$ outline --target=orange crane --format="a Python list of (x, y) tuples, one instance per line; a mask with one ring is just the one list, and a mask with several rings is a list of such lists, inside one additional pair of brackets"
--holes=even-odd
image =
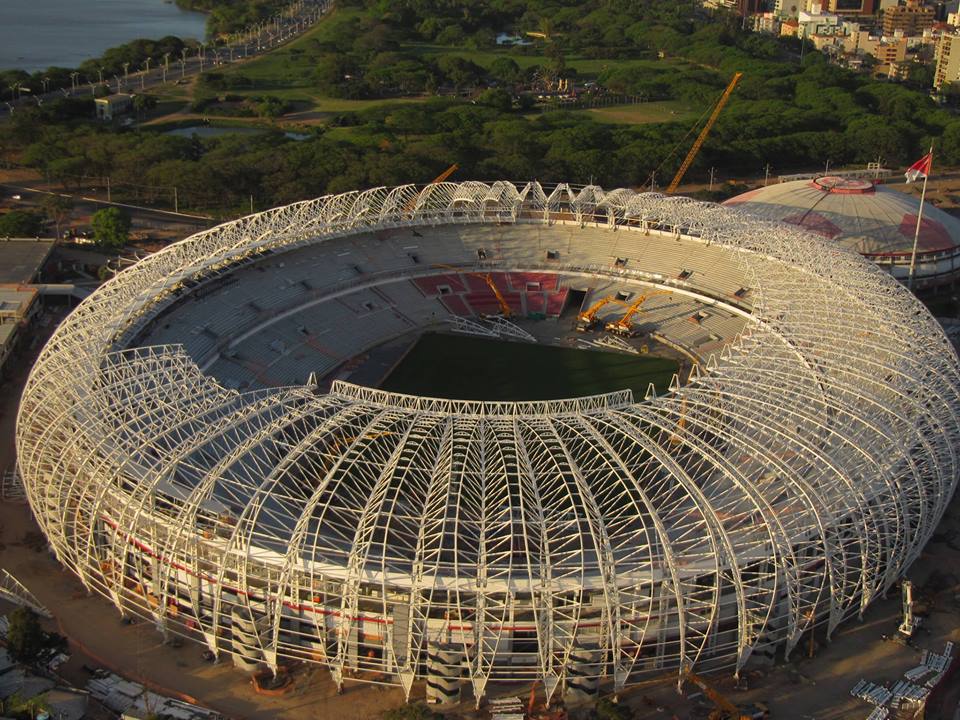
[(466, 272), (460, 268), (454, 266), (442, 264), (433, 265), (434, 268), (442, 268), (456, 271), (456, 272), (483, 279), (494, 295), (500, 307), (502, 315), (506, 318), (512, 317), (512, 310), (501, 292), (494, 282), (491, 273)]
[(689, 681), (696, 685), (716, 707), (709, 715), (709, 720), (754, 720), (767, 717), (769, 713), (767, 708), (762, 705), (751, 706), (740, 708), (722, 694), (708, 682), (693, 672), (688, 670), (684, 682)]
[(428, 184), (438, 184), (444, 181), (458, 169), (459, 169), (459, 165), (456, 163), (454, 163), (439, 175)]
[(667, 189), (665, 193), (670, 194), (674, 193), (699, 151), (743, 74), (737, 71), (730, 82), (714, 108), (712, 113), (683, 161), (680, 167)]
[(640, 296), (637, 300), (630, 304), (627, 311), (623, 317), (618, 320), (607, 323), (605, 329), (618, 335), (632, 337), (635, 333), (631, 320), (646, 300), (656, 295), (667, 294), (667, 291), (654, 291)]
[[(444, 181), (459, 168), (458, 164), (454, 163), (426, 185), (431, 185), (438, 184)], [(420, 196), (420, 193), (418, 193), (406, 203), (403, 209), (405, 214), (413, 210)]]
[(586, 332), (592, 329), (597, 322), (596, 315), (602, 308), (611, 303), (626, 305), (626, 303), (618, 299), (615, 296), (609, 295), (604, 297), (595, 303), (587, 310), (578, 316), (576, 330), (582, 332)]

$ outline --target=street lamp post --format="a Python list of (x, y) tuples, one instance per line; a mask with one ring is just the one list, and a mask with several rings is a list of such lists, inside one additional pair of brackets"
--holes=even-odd
[(119, 93), (121, 89), (121, 79), (118, 74), (117, 76), (115, 73), (114, 77), (117, 87), (117, 92)]
[(165, 85), (167, 81), (167, 74), (169, 67), (169, 59), (170, 53), (166, 52), (164, 55), (164, 62), (162, 70), (162, 81)]
[(43, 88), (43, 94), (46, 94), (48, 90), (49, 81), (49, 77), (44, 77), (41, 79), (41, 83)]
[(186, 60), (182, 58), (179, 62), (181, 67), (181, 79), (185, 79), (185, 74)]
[(124, 81), (125, 85), (128, 80), (128, 74), (129, 62), (124, 62), (122, 66), (124, 70)]
[(72, 82), (71, 87), (74, 92), (78, 89), (78, 82), (77, 82), (79, 74), (77, 71), (73, 71), (70, 76)]

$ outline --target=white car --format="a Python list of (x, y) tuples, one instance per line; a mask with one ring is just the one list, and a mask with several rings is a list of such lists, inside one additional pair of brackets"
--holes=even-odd
[(15, 194), (11, 196), (12, 199), (16, 201), (20, 201), (22, 199), (20, 194)]

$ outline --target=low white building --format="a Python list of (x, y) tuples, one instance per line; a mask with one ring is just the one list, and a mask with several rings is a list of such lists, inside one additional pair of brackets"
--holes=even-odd
[(838, 15), (822, 12), (819, 5), (815, 5), (812, 12), (802, 11), (798, 13), (798, 37), (805, 38), (832, 36), (842, 36), (844, 32), (842, 21)]
[(133, 95), (127, 94), (116, 94), (94, 99), (95, 103), (97, 119), (101, 120), (108, 121), (132, 111), (133, 107)]

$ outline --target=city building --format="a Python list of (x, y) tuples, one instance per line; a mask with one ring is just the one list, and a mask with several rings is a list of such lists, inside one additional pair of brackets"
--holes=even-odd
[(944, 33), (939, 37), (935, 51), (936, 65), (934, 79), (934, 88), (939, 91), (943, 90), (948, 84), (960, 81), (960, 35), (948, 33)]
[(877, 11), (877, 0), (822, 0), (822, 6), (825, 11), (844, 16), (871, 16)]
[(703, 7), (710, 9), (720, 9), (733, 12), (742, 17), (751, 15), (759, 11), (762, 0), (703, 0)]
[(821, 6), (816, 4), (811, 11), (802, 11), (798, 13), (798, 36), (804, 39), (841, 37), (845, 34), (841, 19), (838, 15), (821, 11)]
[(807, 9), (804, 0), (774, 0), (772, 10), (775, 15), (786, 20), (795, 19), (801, 9)]
[(16, 347), (22, 332), (39, 309), (39, 302), (37, 302), (37, 290), (29, 286), (0, 284), (0, 372)]
[(903, 81), (908, 80), (913, 69), (916, 65), (916, 63), (908, 60), (904, 60), (889, 64), (887, 75), (891, 80)]
[(882, 74), (888, 74), (887, 66), (905, 61), (908, 47), (908, 39), (899, 33), (893, 37), (882, 37), (874, 35), (865, 30), (857, 30), (844, 37), (844, 52), (866, 55), (875, 59), (878, 65), (885, 66)]
[(788, 19), (780, 22), (780, 35), (784, 37), (799, 37), (799, 22), (795, 19)]
[(757, 13), (751, 16), (752, 29), (756, 32), (761, 32), (771, 34), (780, 34), (781, 22), (776, 13), (768, 12), (766, 13)]
[(132, 111), (133, 107), (133, 95), (121, 93), (98, 98), (95, 98), (96, 115), (98, 120), (110, 121), (116, 118)]
[(893, 36), (895, 32), (899, 31), (906, 36), (922, 35), (925, 30), (929, 30), (935, 22), (935, 12), (934, 8), (924, 5), (921, 0), (906, 0), (904, 4), (900, 4), (884, 9), (882, 16), (882, 31), (884, 36)]
[(41, 272), (55, 244), (51, 239), (0, 239), (0, 373), (15, 350), (25, 329), (40, 310), (39, 287), (31, 284), (41, 279)]

